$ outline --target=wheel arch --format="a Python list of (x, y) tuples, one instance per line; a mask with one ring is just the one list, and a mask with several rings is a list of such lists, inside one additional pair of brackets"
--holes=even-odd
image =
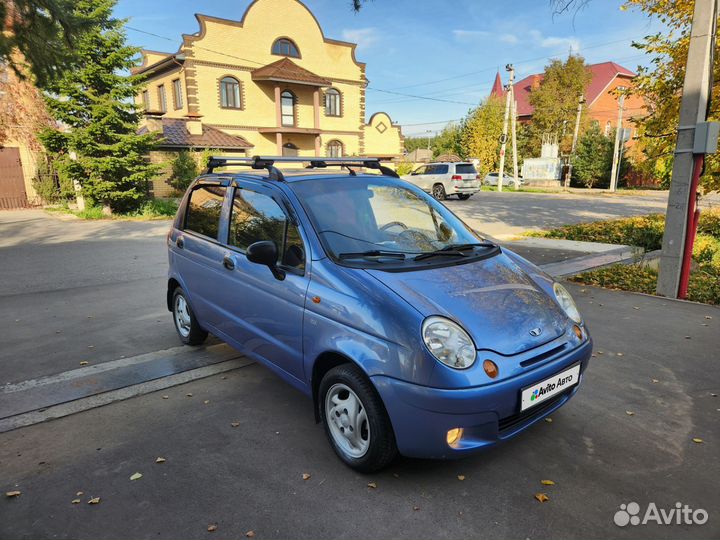
[(182, 287), (179, 281), (172, 277), (168, 279), (168, 284), (166, 296), (166, 301), (168, 310), (171, 311), (173, 310), (172, 304), (173, 294), (176, 288)]
[(320, 419), (318, 396), (320, 383), (327, 372), (340, 365), (347, 364), (352, 364), (356, 366), (367, 376), (365, 369), (357, 362), (345, 354), (334, 351), (325, 351), (318, 356), (313, 363), (311, 381), (312, 396), (315, 419), (316, 423), (320, 423)]

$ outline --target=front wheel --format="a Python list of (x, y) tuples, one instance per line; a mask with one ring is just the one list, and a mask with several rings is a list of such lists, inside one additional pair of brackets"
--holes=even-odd
[(182, 342), (187, 345), (199, 345), (203, 343), (208, 336), (208, 332), (202, 329), (189, 304), (182, 288), (178, 287), (174, 290), (172, 303), (174, 323), (178, 334)]
[(458, 194), (459, 201), (460, 200), (467, 200), (469, 199), (471, 195), (469, 194)]
[(331, 445), (340, 459), (350, 467), (361, 472), (368, 473), (382, 469), (392, 462), (397, 454), (397, 449), (393, 429), (380, 397), (360, 369), (351, 364), (343, 364), (332, 369), (324, 376), (320, 384), (318, 404), (324, 428)]
[(441, 184), (435, 184), (433, 187), (432, 192), (432, 196), (437, 200), (442, 201), (446, 200), (447, 197), (445, 189), (443, 185)]

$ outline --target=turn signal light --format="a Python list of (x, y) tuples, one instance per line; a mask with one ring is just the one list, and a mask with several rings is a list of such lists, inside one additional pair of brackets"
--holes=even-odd
[(462, 438), (463, 432), (463, 428), (452, 428), (447, 433), (446, 440), (448, 445), (451, 446), (458, 442)]
[(483, 363), (483, 368), (486, 374), (491, 378), (495, 378), (499, 375), (499, 370), (497, 366), (493, 361), (489, 360), (485, 360)]
[(573, 325), (573, 330), (578, 339), (583, 340), (584, 336), (583, 330), (577, 325)]

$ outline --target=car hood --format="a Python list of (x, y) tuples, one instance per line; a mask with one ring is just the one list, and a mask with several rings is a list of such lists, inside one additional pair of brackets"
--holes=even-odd
[(509, 257), (502, 253), (494, 257), (470, 263), (404, 272), (390, 272), (371, 269), (365, 270), (412, 305), (425, 316), (440, 315), (450, 318), (461, 324), (471, 335), (477, 348), (492, 350), (503, 355), (513, 355), (544, 344), (562, 335), (567, 330), (568, 318), (552, 297), (543, 289)]

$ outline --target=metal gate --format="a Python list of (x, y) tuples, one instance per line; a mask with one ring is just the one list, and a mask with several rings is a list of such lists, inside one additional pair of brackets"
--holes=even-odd
[(23, 171), (18, 148), (0, 148), (0, 209), (24, 208), (29, 206), (24, 182)]

